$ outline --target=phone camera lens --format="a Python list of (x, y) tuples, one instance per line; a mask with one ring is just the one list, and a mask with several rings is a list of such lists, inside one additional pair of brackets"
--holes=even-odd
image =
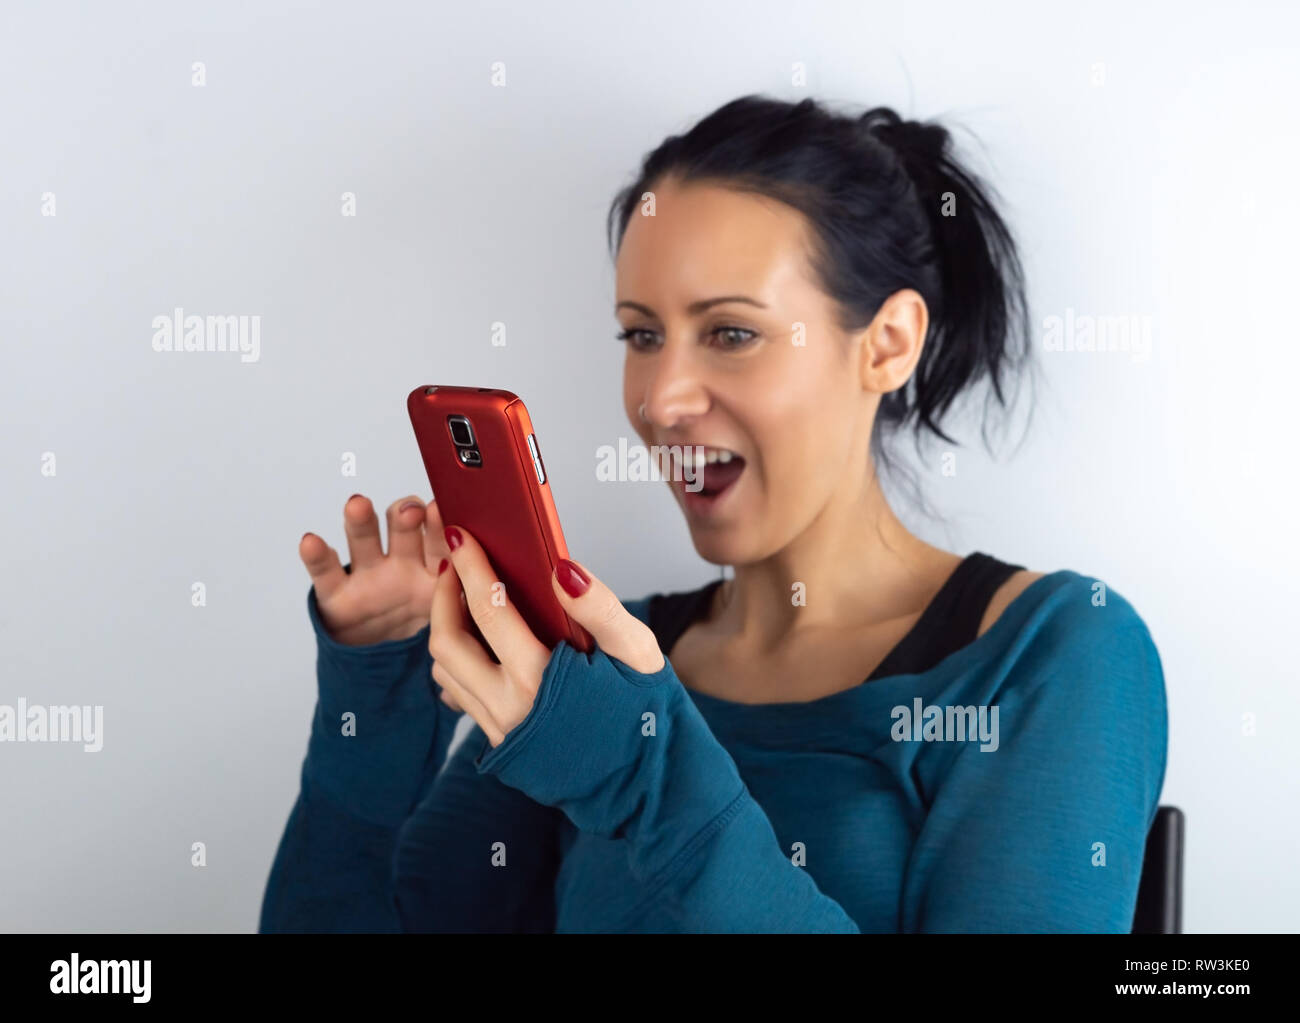
[(465, 447), (471, 446), (474, 442), (472, 433), (467, 419), (459, 416), (448, 417), (453, 440), (458, 446)]
[(461, 460), (465, 465), (474, 466), (479, 466), (481, 463), (481, 458), (477, 449), (467, 448), (460, 451), (460, 456)]

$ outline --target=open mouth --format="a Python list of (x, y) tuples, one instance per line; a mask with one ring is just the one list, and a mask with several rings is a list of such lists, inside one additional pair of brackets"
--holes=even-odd
[(680, 455), (674, 453), (674, 485), (682, 488), (684, 497), (691, 506), (704, 508), (711, 507), (726, 493), (731, 490), (744, 471), (745, 459), (735, 452), (725, 449), (702, 446), (688, 446), (680, 449)]

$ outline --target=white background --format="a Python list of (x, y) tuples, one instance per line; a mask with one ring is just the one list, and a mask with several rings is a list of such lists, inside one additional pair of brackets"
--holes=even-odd
[[(1022, 244), (1036, 325), (1049, 315), (1151, 315), (1152, 357), (1039, 351), (1044, 378), (1027, 441), (1014, 458), (989, 459), (970, 431), (951, 478), (930, 458), (916, 467), (940, 523), (897, 509), (927, 539), (960, 553), (978, 549), (1044, 572), (1066, 567), (1102, 579), (1132, 602), (1154, 633), (1167, 677), (1171, 734), (1164, 802), (1187, 812), (1185, 927), (1191, 931), (1294, 931), (1300, 915), (1295, 431), (1297, 356), (1297, 12), (1284, 4), (745, 3), (211, 4), (205, 13), (168, 4), (6, 3), (0, 13), (0, 467), (4, 581), (0, 594), (0, 703), (103, 704), (106, 745), (95, 755), (65, 744), (0, 744), (0, 930), (254, 930), (268, 869), (296, 792), (314, 698), (314, 651), (296, 542), (310, 528), (341, 545), (341, 502), (358, 489), (381, 505), (426, 485), (403, 404), (412, 386), (433, 382), (509, 387), (529, 402), (572, 551), (628, 598), (710, 579), (663, 485), (597, 484), (594, 449), (626, 435), (604, 214), (646, 151), (726, 101), (749, 92), (874, 106), (954, 125), (974, 168), (993, 180)], [(261, 315), (261, 358), (153, 352), (151, 319), (179, 305), (189, 313)], [(490, 346), (492, 322), (508, 324), (507, 347)], [(189, 865), (194, 841), (207, 843), (208, 866)], [(341, 476), (342, 452), (357, 454), (358, 477)], [(342, 193), (357, 194), (357, 217), (340, 216)], [(207, 607), (190, 606), (193, 582), (206, 584)], [(42, 453), (56, 453), (57, 476), (40, 474)], [(506, 88), (490, 84), (494, 61), (506, 64)], [(193, 62), (206, 64), (207, 86), (191, 86)], [(56, 194), (57, 216), (40, 215), (44, 192)]]

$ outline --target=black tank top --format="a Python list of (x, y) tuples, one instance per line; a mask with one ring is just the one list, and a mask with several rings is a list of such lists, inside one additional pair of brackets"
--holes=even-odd
[[(893, 675), (919, 673), (930, 670), (949, 655), (976, 639), (980, 623), (994, 593), (1015, 572), (1023, 570), (1023, 566), (1007, 563), (983, 553), (973, 551), (958, 565), (912, 627), (865, 681)], [(724, 580), (717, 579), (696, 590), (655, 595), (648, 606), (648, 623), (666, 657), (686, 629), (706, 614), (714, 593)]]

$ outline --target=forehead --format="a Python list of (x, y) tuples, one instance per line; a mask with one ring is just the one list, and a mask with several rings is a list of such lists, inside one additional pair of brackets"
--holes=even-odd
[(616, 301), (661, 302), (669, 298), (684, 305), (694, 299), (736, 292), (765, 300), (782, 289), (807, 287), (807, 235), (805, 219), (797, 210), (769, 197), (704, 183), (660, 184), (655, 187), (655, 216), (643, 216), (644, 202), (634, 208), (618, 254), (616, 266)]

